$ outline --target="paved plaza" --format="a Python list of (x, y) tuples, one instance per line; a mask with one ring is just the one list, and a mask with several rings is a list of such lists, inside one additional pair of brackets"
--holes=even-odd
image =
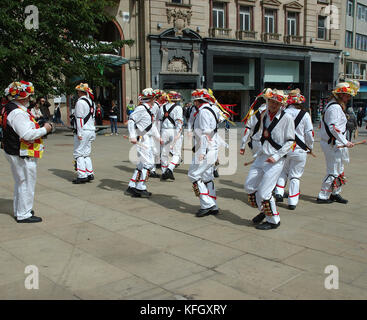
[[(256, 230), (250, 220), (259, 212), (248, 205), (243, 183), (249, 169), (242, 164), (251, 159), (250, 155), (238, 156), (237, 174), (221, 175), (216, 181), (218, 204), (221, 210), (219, 215), (200, 218), (194, 217), (199, 205), (187, 176), (188, 164), (181, 165), (175, 172), (176, 181), (162, 182), (157, 179), (150, 179), (147, 186), (154, 195), (149, 199), (134, 199), (123, 194), (135, 166), (129, 161), (130, 143), (121, 136), (126, 133), (126, 129), (120, 129), (120, 136), (98, 135), (93, 147), (92, 156), (96, 179), (85, 185), (74, 185), (70, 182), (75, 176), (73, 169), (73, 138), (71, 132), (59, 130), (45, 140), (46, 151), (38, 166), (38, 174), (34, 209), (37, 216), (43, 217), (43, 222), (36, 224), (17, 224), (12, 217), (13, 182), (9, 165), (4, 156), (0, 157), (0, 299), (223, 299), (367, 299), (367, 190), (366, 172), (367, 145), (360, 145), (350, 151), (351, 162), (345, 171), (348, 181), (342, 195), (350, 202), (346, 205), (336, 203), (319, 205), (315, 202), (325, 171), (324, 159), (317, 134), (314, 151), (318, 158), (309, 157), (301, 185), (301, 198), (296, 211), (287, 210), (286, 202), (279, 205), (281, 225), (278, 229), (266, 231)], [(339, 272), (339, 289), (326, 290), (325, 285), (325, 267), (335, 265)], [(39, 289), (25, 289), (25, 267), (35, 265), (39, 271)], [(237, 134), (237, 152), (242, 131), (242, 125)], [(359, 141), (367, 136), (366, 131), (361, 131)]]

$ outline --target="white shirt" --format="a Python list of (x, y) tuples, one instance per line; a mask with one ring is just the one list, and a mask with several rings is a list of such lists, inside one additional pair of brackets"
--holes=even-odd
[[(193, 122), (192, 127), (194, 132), (195, 138), (195, 150), (200, 142), (200, 154), (206, 154), (206, 150), (212, 148), (216, 149), (220, 143), (218, 139), (218, 135), (215, 131), (217, 128), (217, 118), (219, 123), (220, 122), (224, 121), (224, 117), (223, 117), (219, 108), (208, 103), (204, 103), (199, 107), (199, 111), (192, 112)], [(213, 110), (217, 117), (215, 118), (212, 112), (207, 109), (207, 107)]]
[[(309, 113), (307, 111), (295, 130), (295, 133), (302, 142), (306, 144), (306, 145), (311, 151), (313, 148), (314, 139), (313, 134), (313, 127), (311, 118)], [(285, 109), (285, 112), (291, 115), (294, 120), (295, 120), (301, 110), (296, 108), (292, 104)], [(307, 152), (297, 145), (295, 149), (295, 151), (300, 152)]]
[[(148, 112), (146, 108), (152, 113), (152, 107), (146, 103), (142, 103), (134, 109), (134, 111), (130, 114), (128, 122), (128, 126), (129, 134), (131, 139), (135, 139), (139, 136), (142, 136), (146, 134), (159, 138), (159, 133), (156, 126), (154, 124), (152, 117)], [(148, 133), (144, 130), (152, 124), (152, 127)]]
[[(279, 121), (272, 131), (271, 136), (274, 141), (282, 147), (278, 150), (271, 145), (268, 140), (265, 140), (259, 152), (259, 157), (263, 154), (273, 158), (276, 162), (277, 161), (287, 154), (295, 140), (295, 130), (294, 121), (290, 114), (285, 113), (281, 120), (280, 117), (282, 112), (281, 108), (274, 117), (273, 120), (278, 119)], [(264, 114), (266, 117), (265, 125), (267, 128), (271, 125), (270, 116), (268, 110)], [(263, 132), (263, 117), (260, 126), (260, 131)]]
[(327, 105), (324, 112), (323, 121), (321, 121), (321, 129), (320, 133), (321, 137), (321, 140), (328, 142), (330, 138), (326, 131), (324, 123), (324, 120), (329, 129), (332, 135), (336, 140), (336, 145), (344, 145), (348, 143), (348, 141), (346, 138), (346, 129), (347, 119), (343, 110), (341, 106), (337, 103), (335, 99), (332, 99)]
[[(95, 113), (94, 103), (88, 96), (84, 96), (79, 98), (76, 104), (75, 109), (75, 113), (77, 128), (77, 133), (80, 137), (83, 130), (95, 131), (94, 117)], [(84, 125), (84, 119), (90, 112), (90, 108), (88, 104), (85, 100), (86, 98), (93, 106), (93, 113), (88, 120)]]
[[(254, 129), (258, 121), (256, 114), (252, 114), (254, 115), (251, 115), (246, 124), (244, 132), (244, 135), (242, 139), (241, 145), (241, 149), (245, 149), (246, 144), (251, 135), (254, 131)], [(261, 139), (261, 133), (262, 135), (260, 128), (259, 129), (252, 137), (253, 140), (258, 141)], [(262, 104), (258, 109), (257, 114), (261, 115), (266, 109), (266, 104)]]
[(176, 104), (174, 103), (166, 103), (160, 107), (158, 118), (161, 122), (161, 129), (176, 129), (177, 132), (181, 130), (183, 122), (183, 111), (181, 106), (177, 104), (174, 108), (170, 113), (169, 116), (174, 120), (175, 124), (174, 126), (171, 121), (166, 118), (164, 121), (162, 121), (164, 117), (165, 113), (164, 110), (165, 109), (167, 113), (170, 109), (172, 107)]
[(31, 110), (31, 113), (34, 118), (36, 118), (36, 120), (43, 117), (43, 115), (40, 109), (38, 108), (33, 107)]
[(36, 126), (34, 122), (30, 120), (30, 116), (27, 111), (27, 108), (21, 104), (17, 101), (13, 101), (19, 108), (12, 111), (7, 117), (7, 122), (21, 139), (31, 142), (32, 141), (38, 139), (47, 134), (47, 130), (43, 127), (36, 130)]

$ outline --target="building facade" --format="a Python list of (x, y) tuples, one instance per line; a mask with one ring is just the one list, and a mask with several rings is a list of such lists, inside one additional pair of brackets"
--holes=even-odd
[[(365, 72), (362, 65), (366, 60), (363, 44), (364, 38), (359, 35), (367, 34), (367, 29), (358, 23), (358, 5), (353, 7), (354, 12), (353, 23), (347, 13), (347, 2), (343, 0), (166, 0), (120, 0), (110, 12), (115, 16), (115, 27), (121, 39), (135, 39), (134, 46), (123, 48), (121, 55), (128, 59), (129, 63), (120, 68), (120, 90), (122, 119), (126, 120), (126, 104), (132, 99), (136, 104), (138, 92), (147, 87), (181, 91), (185, 102), (189, 101), (191, 91), (196, 88), (204, 87), (213, 89), (216, 96), (221, 103), (238, 105), (233, 109), (239, 113), (237, 120), (244, 116), (255, 96), (265, 87), (272, 87), (286, 90), (299, 87), (307, 98), (307, 106), (316, 112), (327, 98), (337, 81), (347, 76), (352, 62), (352, 70), (356, 70), (359, 62), (359, 74)], [(350, 56), (345, 55), (347, 31), (353, 32), (353, 39), (358, 38), (358, 48), (348, 49)], [(367, 0), (348, 0), (362, 3)]]

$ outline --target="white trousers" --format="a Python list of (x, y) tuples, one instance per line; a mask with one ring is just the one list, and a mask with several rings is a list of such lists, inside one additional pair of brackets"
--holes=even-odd
[(247, 178), (245, 182), (245, 189), (247, 193), (252, 193), (256, 192), (256, 201), (260, 212), (263, 212), (263, 200), (270, 200), (270, 205), (272, 212), (271, 216), (267, 215), (266, 220), (271, 223), (277, 224), (280, 220), (276, 205), (272, 192), (281, 173), (284, 166), (284, 160), (286, 159), (282, 158), (273, 164), (266, 162), (269, 156), (263, 154), (258, 156), (255, 161), (252, 165), (248, 174)]
[(138, 161), (137, 166), (129, 183), (129, 187), (138, 189), (139, 190), (145, 190), (147, 189), (146, 185), (146, 181), (148, 177), (148, 171), (153, 169), (154, 165), (154, 157), (152, 145), (153, 141), (152, 136), (145, 134), (136, 146), (137, 150)]
[(13, 205), (14, 215), (17, 220), (21, 220), (26, 219), (32, 216), (31, 211), (33, 207), (37, 172), (37, 158), (21, 158), (18, 156), (9, 155), (4, 152), (6, 158), (10, 164), (14, 180), (14, 192)]
[(341, 193), (342, 189), (341, 187), (332, 190), (332, 184), (335, 178), (344, 172), (344, 162), (349, 162), (349, 154), (347, 148), (338, 148), (329, 144), (325, 141), (321, 140), (320, 144), (325, 156), (326, 164), (326, 175), (321, 186), (321, 190), (318, 196), (321, 199), (329, 199), (330, 195), (333, 194), (335, 195)]
[(299, 200), (300, 192), (300, 178), (302, 177), (306, 163), (307, 157), (307, 153), (303, 151), (297, 150), (293, 152), (288, 153), (285, 162), (284, 167), (280, 176), (277, 182), (275, 190), (275, 194), (283, 196), (285, 187), (288, 180), (290, 181), (289, 185), (289, 189), (288, 204), (297, 206)]
[[(174, 144), (174, 142), (176, 131), (175, 129), (161, 129), (161, 137), (164, 142), (162, 146), (161, 153), (161, 165), (163, 174), (167, 169), (168, 167), (172, 172), (179, 163), (180, 163), (182, 146), (182, 140), (180, 136)], [(170, 151), (173, 155), (169, 161), (170, 156)]]
[(252, 143), (252, 149), (250, 149), (252, 153), (253, 157), (256, 157), (259, 151), (261, 150), (262, 146), (262, 145), (260, 140), (254, 140), (253, 138)]
[(218, 209), (216, 199), (216, 193), (214, 183), (214, 175), (213, 173), (215, 162), (218, 156), (218, 151), (215, 147), (215, 149), (209, 150), (204, 160), (200, 162), (198, 158), (199, 151), (193, 155), (193, 159), (188, 172), (188, 177), (192, 183), (196, 182), (198, 184), (200, 203), (200, 207), (203, 209), (207, 209), (215, 206), (215, 209)]
[(73, 155), (77, 162), (77, 172), (78, 178), (86, 178), (90, 175), (94, 174), (93, 168), (92, 161), (90, 157), (92, 140), (93, 142), (96, 136), (95, 131), (88, 130), (84, 130), (82, 133), (82, 140), (79, 140), (76, 134), (74, 136), (74, 150)]

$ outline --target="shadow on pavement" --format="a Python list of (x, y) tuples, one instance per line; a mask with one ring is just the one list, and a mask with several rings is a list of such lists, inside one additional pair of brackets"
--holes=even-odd
[(124, 191), (128, 188), (128, 184), (125, 182), (120, 180), (106, 179), (101, 179), (100, 182), (97, 187), (101, 189), (110, 191), (115, 190), (120, 191)]
[(227, 180), (221, 179), (218, 181), (222, 184), (226, 184), (225, 185), (233, 187), (244, 190), (244, 185), (242, 184), (236, 183), (230, 180)]
[(301, 194), (300, 196), (300, 200), (303, 200), (309, 202), (318, 204), (317, 203), (317, 196), (313, 196), (305, 195)]
[(130, 172), (131, 174), (132, 175), (135, 169), (135, 167), (128, 167), (124, 165), (119, 165), (117, 166), (113, 166), (116, 168), (123, 171)]
[(50, 171), (55, 175), (64, 179), (71, 182), (76, 176), (74, 172), (74, 171), (69, 170), (55, 169), (47, 169)]
[(162, 206), (166, 209), (169, 209), (181, 212), (187, 214), (192, 214), (196, 213), (199, 209), (200, 208), (199, 201), (198, 201), (197, 205), (192, 205), (188, 203), (182, 201), (173, 196), (170, 195), (160, 194), (153, 193), (149, 200), (157, 204)]
[(0, 207), (1, 209), (0, 214), (7, 214), (13, 217), (13, 200), (11, 199), (6, 199), (0, 198)]
[(216, 191), (217, 196), (221, 197), (235, 200), (239, 200), (249, 205), (250, 205), (248, 201), (247, 193), (243, 192), (234, 191), (233, 189), (218, 187), (218, 188)]
[(250, 227), (254, 227), (254, 225), (251, 220), (243, 218), (240, 217), (227, 210), (220, 210), (220, 214), (215, 215), (215, 217), (219, 220), (227, 221), (231, 223), (236, 225), (240, 225)]

